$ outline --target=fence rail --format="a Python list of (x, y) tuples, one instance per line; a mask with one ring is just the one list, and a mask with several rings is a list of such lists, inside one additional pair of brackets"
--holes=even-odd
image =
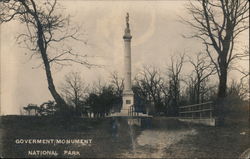
[(205, 103), (190, 105), (179, 107), (179, 115), (181, 118), (194, 119), (202, 119), (213, 118), (213, 113), (214, 109), (213, 102), (207, 102)]
[(128, 110), (128, 116), (138, 116), (139, 113), (135, 111), (135, 109), (134, 105), (131, 105), (129, 109)]

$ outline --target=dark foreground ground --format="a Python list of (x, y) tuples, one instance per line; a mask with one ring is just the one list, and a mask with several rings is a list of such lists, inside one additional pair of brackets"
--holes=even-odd
[[(0, 143), (1, 157), (15, 158), (40, 157), (56, 157), (47, 155), (28, 155), (28, 151), (39, 150), (54, 150), (58, 152), (57, 158), (107, 158), (121, 157), (152, 158), (238, 158), (240, 154), (250, 147), (249, 128), (247, 118), (232, 120), (227, 120), (225, 127), (214, 127), (200, 126), (181, 123), (175, 119), (163, 117), (153, 118), (151, 129), (144, 129), (136, 127), (132, 129), (121, 119), (117, 137), (112, 130), (112, 121), (109, 119), (76, 119), (66, 122), (57, 119), (42, 117), (8, 116), (2, 116), (0, 119), (0, 137), (1, 135)], [(72, 144), (16, 144), (17, 139), (92, 139), (92, 143), (88, 145)], [(80, 155), (76, 154), (64, 154), (65, 150), (78, 151)]]

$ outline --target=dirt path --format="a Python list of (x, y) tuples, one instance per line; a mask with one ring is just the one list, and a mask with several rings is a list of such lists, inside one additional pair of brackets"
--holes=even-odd
[(189, 135), (196, 135), (197, 131), (194, 129), (190, 129), (188, 130), (172, 130), (167, 131), (153, 130), (146, 130), (141, 133), (134, 141), (133, 149), (129, 152), (125, 152), (118, 157), (133, 158), (158, 158), (167, 157), (164, 152), (167, 149), (173, 144), (175, 144)]

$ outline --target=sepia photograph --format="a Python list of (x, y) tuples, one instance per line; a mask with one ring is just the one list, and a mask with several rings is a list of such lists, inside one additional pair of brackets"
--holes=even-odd
[(250, 159), (250, 130), (249, 29), (249, 0), (92, 0), (0, 0), (0, 158), (170, 158), (180, 159), (199, 158), (225, 158)]

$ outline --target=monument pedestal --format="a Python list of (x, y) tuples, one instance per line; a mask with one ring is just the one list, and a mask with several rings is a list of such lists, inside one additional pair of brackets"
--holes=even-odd
[(132, 90), (128, 90), (130, 91), (124, 91), (122, 99), (123, 98), (122, 102), (123, 101), (122, 109), (129, 110), (132, 105), (134, 105), (134, 92), (133, 94)]

